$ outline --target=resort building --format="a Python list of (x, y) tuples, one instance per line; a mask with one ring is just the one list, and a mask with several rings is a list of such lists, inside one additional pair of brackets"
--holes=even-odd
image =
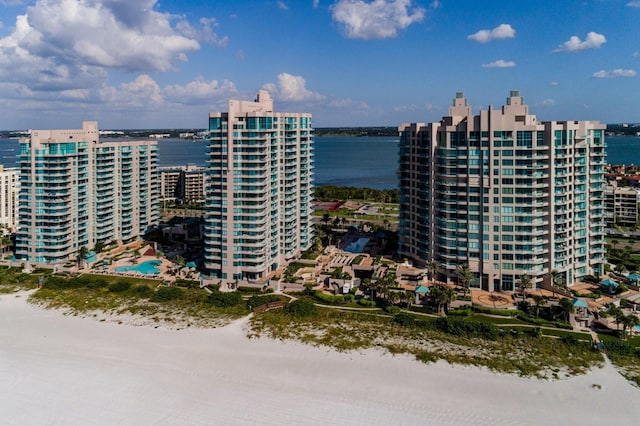
[(602, 275), (605, 251), (604, 176), (605, 156), (604, 125), (593, 121), (538, 122), (517, 91), (512, 91), (505, 106), (497, 110), (492, 107), (474, 116), (462, 93), (457, 94), (447, 116), (439, 122), (404, 124), (400, 126), (400, 158), (399, 162), (400, 196), (399, 254), (422, 266), (434, 260), (442, 265), (441, 277), (456, 282), (456, 267), (467, 264), (476, 276), (470, 286), (492, 291), (513, 291), (517, 286), (521, 276), (528, 273), (535, 287), (550, 279), (550, 271), (559, 271), (562, 282), (570, 286), (585, 275)]
[[(15, 231), (18, 221), (18, 193), (20, 185), (19, 182), (19, 168), (4, 168), (0, 164), (0, 224), (3, 228), (5, 233), (9, 233)], [(1, 236), (3, 231), (0, 231)]]
[(20, 139), (20, 170), (19, 227), (16, 244), (16, 257), (32, 262), (61, 263), (74, 258), (82, 247), (90, 249), (98, 243), (123, 242), (132, 240), (144, 234), (159, 219), (157, 181), (157, 145), (155, 141), (99, 142), (98, 122), (84, 122), (81, 130), (32, 130), (27, 138)]
[(638, 205), (640, 192), (637, 188), (609, 186), (605, 191), (605, 216), (607, 226), (615, 226), (634, 227), (638, 225)]
[(258, 280), (266, 277), (311, 246), (313, 237), (312, 206), (313, 133), (310, 114), (274, 112), (272, 99), (266, 91), (260, 90), (255, 102), (230, 100), (227, 112), (217, 112), (209, 114), (209, 150), (210, 154), (207, 189), (207, 211), (205, 229), (205, 260), (210, 276), (231, 282), (237, 280)]
[(191, 164), (181, 167), (167, 167), (159, 168), (161, 190), (160, 188), (161, 199), (163, 203), (168, 202), (174, 203), (179, 202), (187, 204), (203, 204), (205, 200), (204, 192), (205, 188), (206, 168)]

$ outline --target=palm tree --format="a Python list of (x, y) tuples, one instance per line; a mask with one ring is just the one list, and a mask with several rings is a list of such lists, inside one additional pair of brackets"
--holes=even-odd
[(562, 279), (562, 274), (557, 270), (553, 269), (549, 274), (551, 278), (552, 283), (551, 284), (553, 295), (554, 299), (555, 297), (555, 287)]
[(81, 265), (84, 259), (84, 258), (89, 252), (88, 248), (86, 246), (82, 246), (78, 251), (78, 253), (76, 257), (76, 261), (79, 269)]
[(634, 314), (630, 314), (628, 315), (627, 315), (622, 318), (623, 328), (623, 333), (625, 340), (627, 336), (627, 329), (631, 330), (634, 326), (640, 325), (640, 319), (636, 316)]
[(559, 306), (564, 315), (566, 315), (566, 321), (570, 323), (570, 314), (574, 312), (576, 310), (575, 309), (572, 302), (567, 298), (562, 298), (559, 302)]
[(467, 263), (462, 265), (459, 265), (456, 269), (457, 279), (462, 283), (464, 290), (465, 297), (469, 286), (469, 283), (475, 278), (474, 274), (469, 267)]
[(345, 227), (348, 222), (349, 221), (345, 218), (347, 217), (342, 217), (340, 222), (341, 222), (342, 227)]
[(437, 277), (438, 273), (442, 270), (442, 266), (437, 260), (433, 260), (428, 263), (427, 269), (428, 268), (431, 280), (434, 281)]
[(406, 305), (406, 309), (409, 310), (411, 306), (415, 299), (415, 296), (413, 292), (406, 291), (402, 293), (402, 301), (407, 304)]
[(627, 267), (622, 263), (620, 263), (615, 266), (614, 271), (620, 275), (623, 275), (626, 271), (627, 273)]
[(326, 225), (324, 226), (328, 225), (331, 219), (330, 220), (330, 215), (328, 213), (324, 213), (321, 219), (321, 221)]
[(445, 314), (449, 309), (449, 305), (455, 298), (455, 293), (453, 289), (439, 286), (432, 286), (429, 294), (437, 307), (438, 313), (441, 313), (441, 308), (444, 307)]
[(520, 282), (520, 286), (522, 293), (523, 301), (527, 300), (526, 299), (526, 291), (527, 289), (532, 287), (532, 280), (530, 276), (526, 273), (522, 275), (521, 275), (519, 280)]
[(545, 300), (543, 296), (539, 295), (534, 295), (533, 297), (536, 308), (536, 317), (540, 316), (539, 315), (539, 309), (545, 302)]
[(616, 306), (611, 303), (609, 306), (609, 311), (614, 318), (615, 318), (616, 323), (616, 327), (619, 331), (619, 326), (625, 317), (623, 310)]

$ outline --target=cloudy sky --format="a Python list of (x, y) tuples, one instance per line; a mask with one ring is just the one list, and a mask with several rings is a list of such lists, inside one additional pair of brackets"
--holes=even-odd
[(394, 126), (407, 121), (434, 121), (445, 115), (456, 91), (463, 91), (475, 109), (502, 105), (511, 88), (519, 88), (532, 113), (544, 120), (592, 119), (607, 122), (640, 122), (640, 0), (487, 1), (439, 0), (208, 0), (0, 0), (0, 129), (77, 128), (82, 120), (98, 120), (101, 128), (206, 127), (208, 111), (225, 110), (228, 99), (253, 99), (258, 88), (270, 89), (277, 110), (312, 112), (316, 127), (384, 125)]

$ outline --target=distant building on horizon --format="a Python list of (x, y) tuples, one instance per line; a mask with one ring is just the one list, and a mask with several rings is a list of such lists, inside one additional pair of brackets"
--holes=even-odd
[(476, 276), (470, 286), (490, 291), (515, 290), (522, 275), (530, 275), (535, 288), (554, 270), (559, 272), (563, 283), (570, 286), (583, 276), (603, 274), (605, 259), (604, 171), (605, 165), (605, 125), (591, 121), (538, 122), (530, 113), (518, 91), (512, 91), (502, 109), (489, 108), (474, 116), (462, 93), (457, 93), (448, 115), (439, 122), (404, 124), (400, 126), (400, 156), (399, 160), (400, 194), (399, 254), (423, 265), (435, 260), (442, 265), (441, 277), (456, 282), (456, 267), (467, 264)]
[(142, 236), (150, 227), (157, 224), (159, 219), (157, 168), (157, 141), (99, 142), (98, 122), (88, 121), (82, 123), (82, 129), (66, 130), (31, 130), (29, 136), (20, 140), (19, 168), (21, 184), (19, 206), (19, 226), (16, 242), (16, 257), (30, 262), (53, 263), (63, 263), (75, 258), (82, 247), (93, 249), (97, 243), (126, 242)]
[(18, 195), (20, 186), (19, 179), (20, 170), (17, 168), (5, 168), (0, 164), (0, 224), (3, 225), (6, 232), (14, 232), (17, 226), (18, 220)]
[(205, 264), (210, 276), (229, 282), (237, 280), (262, 280), (313, 245), (312, 198), (313, 134), (310, 114), (274, 112), (272, 100), (267, 91), (260, 90), (255, 101), (229, 100), (228, 112), (212, 112), (209, 116), (209, 157), (205, 233)]

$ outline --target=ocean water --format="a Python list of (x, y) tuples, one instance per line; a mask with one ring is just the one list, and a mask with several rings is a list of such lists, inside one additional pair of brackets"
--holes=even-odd
[[(398, 184), (397, 170), (398, 166), (398, 137), (324, 137), (315, 139), (314, 181), (316, 185), (358, 186), (379, 189), (389, 189), (396, 188)], [(158, 143), (158, 166), (179, 166), (190, 164), (206, 167), (206, 142), (175, 139), (160, 139)], [(640, 164), (640, 137), (607, 137), (607, 161), (611, 164)], [(6, 167), (15, 167), (19, 146), (18, 141), (14, 139), (0, 139), (0, 163)]]

